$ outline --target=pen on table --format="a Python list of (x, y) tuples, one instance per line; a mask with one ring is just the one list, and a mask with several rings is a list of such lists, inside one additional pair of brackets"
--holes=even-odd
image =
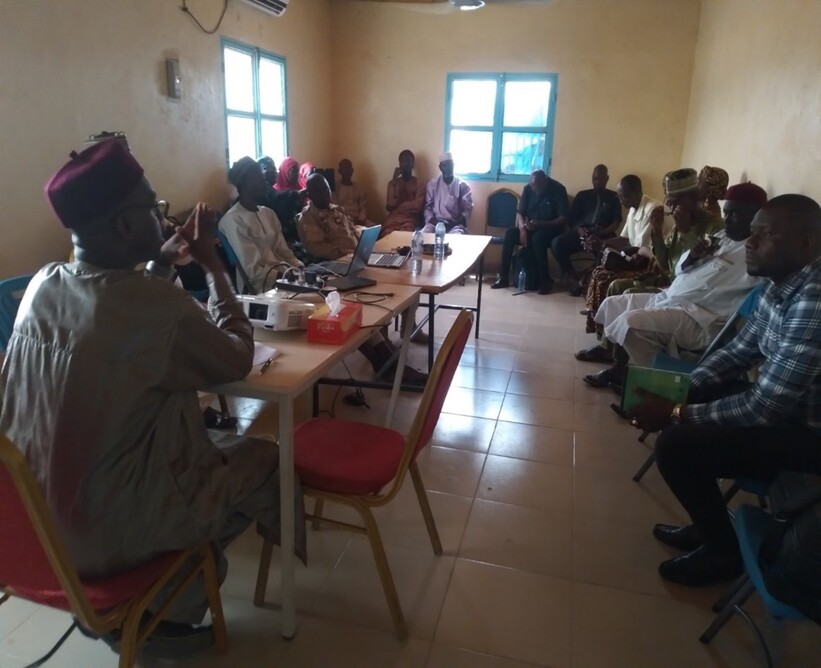
[(268, 359), (263, 362), (261, 366), (259, 371), (260, 375), (263, 374), (272, 363), (274, 359), (273, 357), (269, 357)]

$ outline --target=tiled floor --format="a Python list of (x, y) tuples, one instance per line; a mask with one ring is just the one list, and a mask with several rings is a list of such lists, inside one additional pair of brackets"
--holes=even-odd
[[(297, 583), (300, 629), (292, 642), (279, 638), (277, 554), (273, 562), (265, 609), (254, 609), (251, 600), (260, 544), (253, 531), (240, 538), (229, 551), (230, 571), (222, 590), (231, 651), (221, 658), (211, 653), (177, 664), (141, 660), (140, 667), (338, 667), (521, 668), (532, 666), (587, 668), (745, 668), (763, 665), (748, 627), (735, 618), (708, 648), (696, 639), (712, 618), (709, 608), (723, 588), (694, 591), (662, 583), (655, 566), (670, 554), (649, 532), (654, 522), (683, 520), (683, 513), (653, 468), (639, 486), (629, 479), (648, 451), (607, 406), (614, 396), (587, 388), (579, 379), (593, 367), (575, 361), (570, 353), (590, 342), (578, 312), (582, 301), (559, 294), (541, 297), (486, 290), (480, 340), (471, 339), (430, 447), (420, 456), (420, 465), (444, 547), (444, 555), (434, 557), (412, 489), (407, 484), (392, 505), (377, 513), (411, 638), (405, 642), (396, 641), (367, 541), (335, 530), (309, 531), (310, 566), (299, 569)], [(0, 607), (0, 667), (19, 668), (44, 653), (69, 624), (69, 616), (16, 600)], [(821, 667), (821, 629), (809, 623), (768, 630), (784, 648), (783, 667)], [(75, 635), (48, 665), (83, 668), (116, 666), (116, 658), (103, 644)], [(367, 390), (369, 409), (347, 407), (340, 398), (334, 403), (337, 415), (380, 423), (388, 398)], [(394, 425), (406, 430), (412, 419), (418, 396), (404, 395)], [(234, 404), (244, 429), (261, 408), (254, 401)], [(476, 283), (448, 292), (451, 301), (469, 300)], [(440, 311), (437, 330), (441, 335), (454, 317)], [(323, 389), (323, 404), (329, 408), (335, 392)], [(421, 366), (425, 352), (416, 346), (412, 358)], [(352, 355), (349, 367), (363, 364)]]

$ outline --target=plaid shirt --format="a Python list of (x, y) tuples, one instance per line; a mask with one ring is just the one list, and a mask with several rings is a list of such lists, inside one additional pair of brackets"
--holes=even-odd
[(761, 297), (756, 311), (736, 338), (726, 346), (707, 358), (691, 375), (691, 389), (702, 391), (721, 386), (761, 362), (758, 378), (749, 390), (708, 403), (687, 405), (685, 412), (687, 422), (698, 424), (716, 424), (740, 426), (762, 426), (786, 423), (801, 424), (821, 433), (821, 257), (781, 285), (770, 284)]

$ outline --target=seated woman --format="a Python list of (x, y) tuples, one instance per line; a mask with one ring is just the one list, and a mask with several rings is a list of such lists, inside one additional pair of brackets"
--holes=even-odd
[[(285, 240), (298, 259), (304, 264), (309, 264), (315, 260), (305, 249), (299, 238), (295, 218), (301, 211), (305, 202), (305, 191), (299, 187), (299, 161), (287, 156), (281, 163), (273, 187), (268, 190), (266, 205), (275, 212), (280, 223)], [(266, 171), (266, 181), (270, 182), (271, 175)], [(265, 171), (266, 167), (261, 158), (259, 162)]]

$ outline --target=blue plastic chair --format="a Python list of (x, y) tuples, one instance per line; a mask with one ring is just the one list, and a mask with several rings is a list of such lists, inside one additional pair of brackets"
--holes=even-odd
[(235, 252), (224, 233), (218, 229), (216, 231), (218, 239), (224, 251), (230, 267), (235, 273), (235, 284), (234, 286), (238, 294), (253, 294), (253, 286), (245, 271), (241, 265)]
[[(486, 228), (495, 228), (505, 230), (515, 226), (519, 200), (519, 194), (509, 189), (503, 188), (493, 192), (488, 198), (487, 203), (487, 219)], [(492, 245), (501, 245), (504, 240), (504, 234), (500, 235), (492, 235), (491, 242)]]
[(0, 350), (5, 351), (7, 345), (10, 338), (20, 302), (25, 291), (34, 275), (24, 275), (7, 279), (0, 281)]
[(707, 645), (733, 615), (737, 614), (750, 626), (762, 647), (768, 668), (773, 668), (774, 664), (771, 652), (761, 631), (750, 616), (741, 607), (754, 592), (758, 593), (770, 615), (779, 620), (799, 620), (805, 617), (800, 611), (774, 598), (768, 591), (759, 561), (759, 553), (764, 540), (779, 522), (772, 515), (752, 506), (744, 505), (736, 513), (734, 526), (746, 572), (733, 585), (728, 593), (712, 607), (719, 614), (698, 640)]

